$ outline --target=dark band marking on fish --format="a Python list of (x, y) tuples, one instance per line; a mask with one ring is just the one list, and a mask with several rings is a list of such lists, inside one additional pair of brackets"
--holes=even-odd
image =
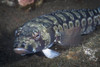
[(54, 16), (57, 20), (58, 24), (63, 25), (63, 20), (57, 16), (56, 17), (55, 13), (51, 13), (50, 15)]

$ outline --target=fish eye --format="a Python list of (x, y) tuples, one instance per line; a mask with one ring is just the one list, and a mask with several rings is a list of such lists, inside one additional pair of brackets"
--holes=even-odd
[(34, 32), (32, 35), (33, 39), (38, 40), (40, 37), (40, 33), (38, 32)]

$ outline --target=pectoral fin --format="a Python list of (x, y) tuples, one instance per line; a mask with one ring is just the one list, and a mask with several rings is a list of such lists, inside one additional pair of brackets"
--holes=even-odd
[(61, 54), (57, 52), (50, 49), (43, 49), (42, 51), (46, 57), (51, 59), (56, 57), (60, 55)]
[(66, 46), (75, 46), (81, 43), (82, 38), (81, 37), (81, 28), (79, 27), (75, 27), (70, 29), (65, 29), (63, 33), (61, 35), (61, 45)]

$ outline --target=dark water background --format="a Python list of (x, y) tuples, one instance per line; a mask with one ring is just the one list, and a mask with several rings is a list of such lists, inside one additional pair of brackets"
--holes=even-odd
[[(35, 17), (52, 12), (57, 10), (66, 9), (78, 9), (87, 8), (91, 9), (96, 8), (100, 6), (100, 0), (46, 0), (46, 2), (41, 5), (42, 6), (35, 8), (37, 9), (30, 11), (32, 12), (26, 12), (22, 10), (17, 7), (10, 7), (4, 4), (0, 3), (0, 67), (91, 67), (95, 66), (96, 67), (100, 67), (100, 57), (99, 55), (99, 60), (97, 62), (86, 60), (84, 62), (81, 60), (69, 60), (65, 58), (67, 57), (63, 57), (63, 55), (66, 56), (67, 54), (67, 50), (60, 50), (62, 49), (58, 50), (63, 53), (62, 54), (60, 57), (53, 59), (49, 59), (44, 57), (40, 57), (35, 55), (28, 57), (30, 56), (26, 56), (22, 57), (21, 56), (14, 53), (13, 50), (14, 35), (14, 31), (20, 26), (24, 24), (26, 21), (30, 20)], [(85, 40), (83, 41), (87, 42), (85, 44), (89, 42), (91, 42), (91, 40), (88, 39), (93, 37), (96, 38), (95, 41), (94, 39), (93, 42), (94, 41), (100, 45), (100, 39), (98, 37), (100, 34), (100, 27), (98, 27), (96, 31), (95, 31), (89, 35), (86, 35)], [(86, 59), (84, 56), (82, 59)], [(97, 38), (96, 35), (98, 35)], [(80, 54), (79, 56), (81, 56)], [(99, 39), (97, 40), (96, 39)], [(100, 46), (99, 47), (100, 49)], [(99, 54), (100, 56), (100, 53)]]

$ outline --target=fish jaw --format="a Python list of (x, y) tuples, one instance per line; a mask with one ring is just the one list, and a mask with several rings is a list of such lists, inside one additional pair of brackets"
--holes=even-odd
[(14, 52), (18, 54), (23, 55), (27, 54), (31, 53), (33, 53), (23, 48), (14, 48)]

